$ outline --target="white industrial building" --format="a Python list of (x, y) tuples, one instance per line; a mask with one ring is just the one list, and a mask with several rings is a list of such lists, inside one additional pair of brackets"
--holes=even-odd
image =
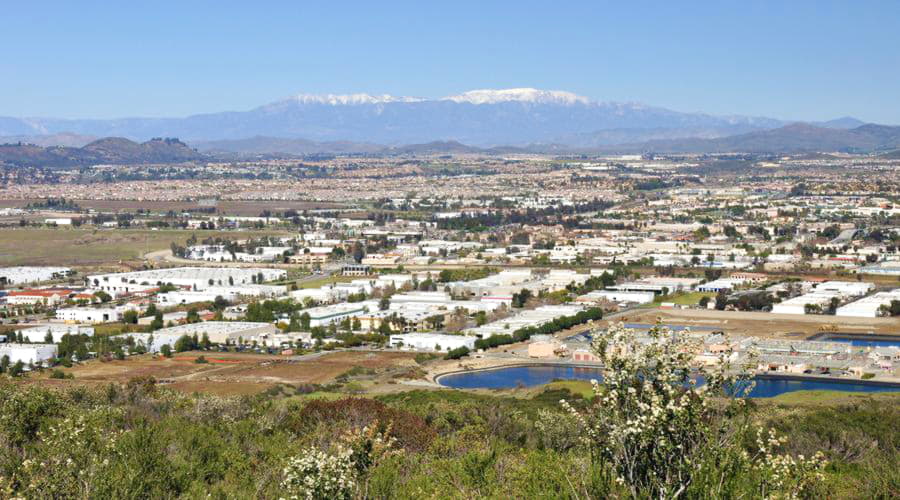
[(816, 285), (807, 293), (784, 301), (773, 306), (772, 312), (784, 314), (805, 314), (807, 305), (815, 305), (824, 310), (828, 308), (835, 297), (842, 302), (852, 298), (862, 296), (874, 289), (874, 285), (870, 283), (860, 282), (828, 281)]
[(211, 342), (219, 344), (234, 343), (241, 339), (248, 342), (253, 338), (273, 334), (279, 331), (274, 324), (261, 322), (244, 322), (210, 321), (208, 322), (190, 323), (157, 330), (153, 334), (154, 336), (161, 335), (177, 339), (185, 335), (190, 336), (197, 335), (200, 339), (205, 333)]
[(70, 276), (72, 272), (71, 268), (63, 267), (32, 267), (12, 267), (0, 268), (0, 285), (20, 285), (60, 279)]
[(163, 306), (167, 306), (213, 301), (218, 297), (233, 302), (241, 298), (262, 298), (279, 296), (285, 293), (286, 287), (278, 285), (259, 285), (252, 284), (237, 286), (211, 286), (199, 291), (179, 290), (157, 294), (154, 301)]
[(697, 290), (701, 292), (718, 292), (722, 290), (734, 290), (745, 283), (745, 281), (741, 279), (726, 278), (722, 278), (705, 283), (697, 286)]
[(472, 351), (477, 337), (458, 335), (450, 335), (431, 333), (411, 333), (409, 334), (399, 334), (390, 336), (390, 346), (397, 348), (424, 351), (436, 351), (445, 352), (462, 347), (466, 347)]
[(605, 300), (616, 303), (621, 303), (625, 302), (641, 304), (650, 303), (654, 301), (656, 295), (652, 292), (632, 292), (609, 290), (595, 290), (579, 297), (575, 300), (580, 303), (589, 302), (596, 302), (601, 300)]
[(517, 314), (477, 327), (466, 330), (466, 333), (484, 338), (494, 335), (511, 334), (520, 328), (531, 326), (538, 327), (559, 317), (572, 316), (585, 309), (582, 305), (554, 305), (550, 306), (542, 306), (532, 310), (522, 310)]
[(287, 275), (287, 271), (279, 269), (253, 268), (238, 268), (183, 267), (179, 268), (159, 269), (121, 273), (94, 275), (86, 277), (88, 285), (114, 295), (124, 294), (144, 290), (149, 286), (168, 284), (185, 287), (191, 290), (201, 291), (214, 286), (232, 286), (256, 284), (258, 275), (262, 275), (263, 282), (284, 279)]
[(363, 301), (365, 302), (347, 303), (342, 303), (331, 305), (310, 308), (302, 311), (310, 316), (310, 327), (327, 326), (333, 323), (339, 323), (346, 318), (351, 318), (362, 315), (370, 311), (374, 311), (378, 310), (378, 301)]
[(4, 344), (0, 344), (0, 358), (7, 355), (11, 364), (14, 364), (19, 361), (26, 365), (41, 363), (56, 357), (57, 353), (57, 346), (54, 344), (27, 344), (8, 343)]
[(81, 335), (94, 336), (94, 326), (84, 325), (49, 323), (41, 325), (31, 326), (15, 333), (22, 333), (23, 339), (31, 343), (39, 343), (45, 341), (48, 332), (51, 334), (53, 343), (59, 343), (64, 335)]
[(850, 303), (838, 308), (836, 312), (836, 316), (855, 317), (878, 317), (882, 306), (890, 306), (892, 301), (900, 301), (900, 288), (889, 291), (881, 292), (875, 294)]
[(123, 313), (129, 308), (107, 307), (100, 307), (96, 308), (90, 307), (73, 307), (69, 308), (56, 309), (56, 318), (67, 323), (80, 323), (95, 324), (120, 321)]

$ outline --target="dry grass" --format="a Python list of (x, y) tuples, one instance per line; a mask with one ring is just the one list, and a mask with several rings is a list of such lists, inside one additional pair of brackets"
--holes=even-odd
[(273, 232), (235, 232), (168, 230), (153, 231), (147, 230), (109, 230), (58, 228), (59, 229), (14, 228), (12, 229), (0, 229), (0, 266), (25, 265), (71, 265), (90, 266), (116, 263), (120, 261), (139, 260), (147, 252), (167, 249), (173, 241), (183, 245), (192, 234), (196, 234), (198, 238), (217, 236), (234, 239), (245, 239)]
[[(299, 361), (277, 356), (236, 353), (187, 352), (169, 359), (147, 355), (131, 357), (125, 360), (104, 362), (94, 360), (62, 370), (73, 375), (75, 379), (67, 380), (49, 379), (49, 371), (29, 376), (29, 381), (49, 385), (93, 385), (111, 383), (124, 383), (135, 377), (152, 376), (167, 387), (186, 392), (201, 392), (222, 395), (244, 395), (260, 393), (278, 384), (296, 385), (301, 384), (328, 384), (340, 375), (357, 366), (375, 370), (401, 366), (417, 366), (412, 353), (347, 351), (327, 354), (315, 359)], [(195, 363), (196, 357), (204, 355), (209, 363)]]

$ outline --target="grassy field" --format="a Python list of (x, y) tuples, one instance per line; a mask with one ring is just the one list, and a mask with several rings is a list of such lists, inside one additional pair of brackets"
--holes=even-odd
[(324, 276), (317, 279), (312, 279), (299, 283), (299, 288), (309, 289), (312, 288), (317, 288), (334, 283), (349, 283), (356, 279), (362, 279), (361, 277), (341, 276)]
[(140, 259), (145, 253), (169, 248), (173, 241), (183, 245), (192, 234), (196, 234), (198, 238), (217, 236), (234, 239), (244, 239), (272, 233), (261, 232), (235, 232), (168, 230), (105, 230), (60, 228), (56, 229), (44, 228), (16, 228), (12, 229), (0, 229), (0, 266), (31, 265), (81, 265), (88, 266), (104, 264), (113, 264), (119, 261)]
[(657, 298), (652, 304), (656, 306), (664, 302), (673, 303), (677, 305), (696, 305), (703, 297), (714, 298), (716, 294), (711, 292), (690, 292), (688, 293), (684, 293)]

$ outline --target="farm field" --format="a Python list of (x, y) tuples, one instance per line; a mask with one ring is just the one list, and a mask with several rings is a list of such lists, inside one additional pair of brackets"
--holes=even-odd
[(217, 236), (235, 239), (244, 239), (272, 233), (256, 231), (236, 232), (173, 230), (116, 230), (55, 228), (5, 228), (0, 230), (0, 266), (33, 265), (69, 265), (92, 266), (115, 263), (119, 261), (140, 259), (145, 253), (169, 248), (173, 241), (183, 245), (193, 233), (199, 238)]

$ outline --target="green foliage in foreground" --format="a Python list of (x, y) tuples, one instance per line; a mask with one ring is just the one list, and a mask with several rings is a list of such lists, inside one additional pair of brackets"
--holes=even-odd
[[(608, 466), (594, 461), (580, 443), (574, 422), (558, 405), (563, 397), (579, 408), (588, 402), (564, 389), (549, 389), (529, 399), (448, 391), (411, 391), (372, 399), (312, 400), (282, 404), (267, 398), (223, 398), (199, 395), (187, 396), (157, 387), (151, 379), (98, 389), (49, 389), (18, 383), (0, 383), (0, 498), (288, 498), (285, 476), (288, 465), (310, 455), (309, 449), (325, 450), (347, 440), (349, 430), (357, 431), (346, 456), (358, 469), (349, 496), (372, 498), (629, 498), (628, 490), (613, 482)], [(900, 490), (900, 403), (872, 398), (836, 407), (762, 407), (758, 417), (789, 438), (782, 451), (809, 455), (822, 449), (829, 461), (824, 480), (807, 495), (820, 498), (890, 498)], [(745, 471), (735, 471), (735, 497), (754, 498), (755, 478)], [(292, 469), (305, 471), (317, 462), (308, 460)], [(374, 453), (389, 444), (395, 452)], [(697, 491), (686, 497), (702, 498)]]

